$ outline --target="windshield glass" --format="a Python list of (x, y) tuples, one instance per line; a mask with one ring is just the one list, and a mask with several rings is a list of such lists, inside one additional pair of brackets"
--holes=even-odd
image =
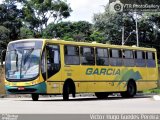
[[(14, 43), (14, 45), (10, 45), (6, 54), (6, 69), (5, 67), (6, 75), (6, 79), (16, 81), (24, 80), (28, 80), (33, 78), (37, 76), (39, 73), (39, 69), (40, 57), (41, 49), (34, 47), (30, 47), (30, 49), (27, 45), (27, 47), (18, 45), (23, 43)], [(15, 46), (11, 48), (10, 46)], [(24, 41), (23, 44), (25, 44)]]
[(33, 78), (37, 76), (39, 72), (39, 67), (40, 53), (40, 49), (35, 49), (37, 50), (31, 49), (27, 50), (19, 50), (11, 51), (7, 52), (6, 63), (6, 78), (9, 79), (29, 79)]

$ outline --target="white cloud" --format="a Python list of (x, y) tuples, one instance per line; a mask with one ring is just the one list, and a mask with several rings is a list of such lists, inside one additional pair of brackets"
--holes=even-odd
[(104, 5), (105, 5), (110, 1), (108, 0), (67, 0), (68, 3), (70, 3), (70, 5), (73, 11), (71, 14), (71, 16), (66, 20), (75, 21), (83, 20), (87, 21), (92, 22), (93, 14), (96, 13), (103, 12), (104, 10)]

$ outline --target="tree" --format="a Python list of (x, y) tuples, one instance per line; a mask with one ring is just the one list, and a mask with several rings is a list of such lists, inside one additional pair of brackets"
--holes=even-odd
[(128, 41), (127, 42), (128, 45), (131, 45), (136, 44), (136, 35), (132, 32), (136, 30), (136, 26), (134, 15), (134, 13), (123, 13), (121, 12), (117, 13), (113, 13), (109, 11), (108, 6), (106, 6), (105, 11), (104, 13), (96, 14), (94, 16), (94, 27), (95, 31), (98, 31), (103, 34), (106, 39), (105, 40), (113, 44), (118, 44), (118, 45), (122, 44), (122, 29), (124, 26), (124, 38), (125, 40), (129, 38), (127, 37), (130, 36)]
[(8, 3), (6, 2), (2, 4), (0, 4), (0, 25), (3, 26), (10, 31), (8, 34), (9, 38), (7, 39), (11, 40), (15, 40), (18, 39), (20, 33), (20, 29), (22, 26), (22, 24), (21, 19), (23, 15), (22, 16), (22, 11), (18, 9), (17, 10), (17, 6), (9, 2)]
[(26, 27), (21, 27), (20, 32), (20, 37), (19, 35), (20, 39), (22, 39), (33, 38), (34, 36), (34, 31), (31, 30)]
[(61, 0), (27, 0), (25, 1), (23, 0), (23, 4), (24, 4), (23, 10), (25, 17), (24, 22), (26, 23), (27, 27), (33, 30), (33, 29), (37, 32), (38, 32), (42, 33), (43, 29), (45, 29), (47, 26), (49, 21), (52, 20), (53, 23), (58, 23), (65, 18), (69, 17), (70, 16), (70, 12), (72, 11), (69, 5), (65, 2)]
[(95, 41), (99, 43), (105, 43), (106, 42), (106, 38), (103, 36), (106, 36), (101, 33), (96, 31), (94, 31), (90, 36), (91, 41)]
[[(113, 44), (122, 44), (122, 29), (124, 26), (124, 40), (126, 41), (125, 45), (136, 45), (136, 33), (135, 35), (136, 25), (135, 14), (134, 12), (122, 13), (123, 12), (115, 13), (111, 13), (108, 8), (108, 6), (106, 6), (105, 11), (104, 13), (96, 14), (94, 16), (94, 30), (100, 33), (106, 38), (108, 38), (104, 40), (108, 41)], [(160, 58), (160, 45), (158, 44), (156, 44), (160, 42), (160, 14), (158, 13), (147, 13), (139, 12), (138, 14), (137, 12), (138, 24), (138, 38), (140, 46), (145, 47), (152, 47), (157, 48), (159, 60)]]
[(147, 29), (146, 37), (150, 40), (145, 43), (151, 47), (153, 47), (157, 49), (158, 57), (159, 61), (160, 59), (160, 44), (156, 44), (159, 43), (160, 43), (160, 13), (156, 12), (158, 13), (149, 13), (145, 14), (147, 23), (146, 22), (146, 26), (151, 26), (148, 28)]
[(75, 38), (75, 40), (82, 41), (80, 40), (85, 41), (91, 41), (90, 36), (92, 33), (92, 24), (86, 21), (77, 21), (79, 22), (74, 22), (73, 25), (73, 34), (76, 36), (72, 38)]
[(9, 39), (10, 30), (3, 26), (0, 26), (0, 50), (6, 49), (7, 44)]
[(82, 21), (78, 21), (80, 22), (63, 22), (55, 24), (56, 23), (50, 23), (47, 27), (43, 32), (43, 37), (46, 38), (56, 38), (54, 37), (60, 38), (66, 40), (84, 41), (90, 41), (90, 36), (92, 33), (92, 24), (88, 23), (90, 22)]

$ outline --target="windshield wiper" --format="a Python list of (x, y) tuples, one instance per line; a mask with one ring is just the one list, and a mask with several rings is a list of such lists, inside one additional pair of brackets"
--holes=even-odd
[(18, 57), (17, 50), (15, 48), (15, 52), (16, 62), (16, 71), (18, 71)]
[[(24, 62), (23, 67), (24, 67), (26, 63), (34, 49), (35, 48), (33, 48), (29, 50), (27, 54), (26, 54), (24, 58)], [(30, 59), (28, 66), (25, 71), (24, 74), (26, 74), (28, 70), (28, 69), (30, 66), (31, 61)]]
[(25, 54), (24, 61), (24, 66), (27, 60), (30, 56), (34, 49), (35, 48), (31, 48), (31, 50), (30, 48), (27, 54)]

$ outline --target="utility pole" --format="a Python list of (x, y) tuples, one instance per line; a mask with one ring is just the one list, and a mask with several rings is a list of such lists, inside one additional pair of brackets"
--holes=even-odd
[(124, 29), (124, 17), (123, 19), (124, 15), (123, 14), (125, 13), (122, 13), (122, 20), (123, 24), (122, 29), (122, 46), (123, 46), (125, 41), (124, 40), (124, 32), (125, 34)]
[(125, 41), (124, 40), (124, 26), (123, 24), (122, 31), (122, 46), (123, 46)]
[(138, 29), (138, 23), (137, 16), (137, 12), (135, 12), (136, 16), (136, 33), (137, 43), (137, 47), (139, 47), (139, 42)]

